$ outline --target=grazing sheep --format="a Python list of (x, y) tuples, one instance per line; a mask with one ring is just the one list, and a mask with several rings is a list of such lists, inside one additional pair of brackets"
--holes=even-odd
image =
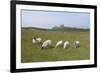
[(79, 48), (80, 46), (80, 41), (75, 41), (75, 48)]
[(43, 42), (42, 47), (43, 48), (47, 48), (51, 47), (52, 41), (51, 40), (47, 40)]
[(35, 36), (32, 40), (32, 43), (35, 44), (36, 44), (36, 38)]
[(65, 41), (64, 44), (63, 48), (67, 48), (69, 45), (69, 41)]
[(41, 44), (42, 43), (42, 39), (41, 38), (37, 38), (35, 36), (32, 40), (32, 43), (35, 44)]
[(61, 40), (57, 42), (55, 48), (59, 47), (57, 46), (62, 46), (63, 45), (63, 41)]
[(40, 44), (41, 42), (42, 44), (42, 39), (40, 38), (36, 38), (36, 43)]

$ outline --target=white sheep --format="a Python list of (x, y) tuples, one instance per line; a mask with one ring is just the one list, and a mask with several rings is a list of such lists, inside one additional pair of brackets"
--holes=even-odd
[(36, 42), (36, 40), (32, 39), (32, 43), (35, 44)]
[(38, 44), (42, 43), (42, 39), (40, 38), (36, 38), (36, 43), (40, 43)]
[(37, 38), (35, 36), (32, 40), (33, 45), (34, 44), (38, 44), (42, 43), (42, 39), (41, 38)]
[(35, 36), (32, 40), (32, 43), (35, 44), (36, 44), (36, 40)]
[(47, 40), (43, 42), (42, 47), (42, 48), (46, 48), (51, 47), (52, 41), (51, 40)]
[(63, 48), (65, 48), (69, 46), (69, 41), (65, 41), (64, 44)]
[(62, 46), (63, 45), (63, 41), (61, 40), (57, 42), (55, 48), (59, 47), (57, 46)]
[(80, 41), (75, 41), (75, 48), (79, 48), (80, 46)]

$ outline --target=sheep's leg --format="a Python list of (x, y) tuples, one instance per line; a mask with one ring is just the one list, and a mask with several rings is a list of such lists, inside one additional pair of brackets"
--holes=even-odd
[(81, 46), (77, 45), (76, 44), (76, 48), (79, 48)]

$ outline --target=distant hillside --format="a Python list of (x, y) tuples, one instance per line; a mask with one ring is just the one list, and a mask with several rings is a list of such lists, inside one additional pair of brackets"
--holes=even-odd
[(57, 26), (55, 26), (51, 29), (56, 30), (65, 30), (63, 31), (68, 30), (82, 30), (89, 31), (89, 28), (82, 28), (70, 27), (67, 26), (67, 27), (62, 24), (63, 25)]
[(62, 28), (52, 28), (52, 30), (63, 30), (61, 31), (65, 30), (63, 31), (68, 30), (80, 30), (89, 31), (91, 29), (85, 29), (79, 28), (69, 27), (66, 27)]
[(51, 31), (51, 29), (46, 29), (34, 27), (20, 27), (23, 29), (33, 29), (40, 30)]
[(39, 28), (35, 27), (22, 27), (22, 29), (34, 29), (38, 30), (51, 31), (66, 31), (71, 30), (75, 31), (73, 30), (82, 31), (89, 31), (91, 29), (83, 29), (79, 28), (69, 27), (57, 28), (54, 27), (50, 29)]

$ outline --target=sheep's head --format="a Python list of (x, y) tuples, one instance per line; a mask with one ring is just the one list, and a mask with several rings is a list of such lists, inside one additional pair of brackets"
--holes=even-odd
[(36, 41), (36, 37), (32, 37), (35, 39)]

